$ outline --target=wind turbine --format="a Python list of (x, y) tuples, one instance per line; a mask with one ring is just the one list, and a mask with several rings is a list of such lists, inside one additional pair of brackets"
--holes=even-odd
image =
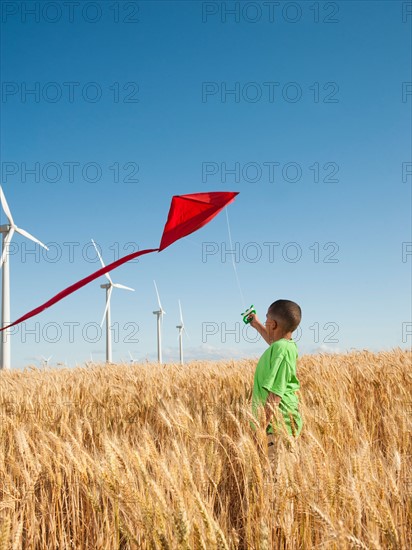
[(43, 356), (41, 356), (42, 362), (43, 360), (43, 365), (41, 366), (48, 367), (49, 361), (51, 360), (52, 356), (52, 355), (47, 358), (46, 358)]
[[(3, 236), (2, 243), (2, 253), (0, 261), (0, 269), (2, 266), (2, 299), (1, 322), (2, 327), (7, 326), (10, 322), (10, 283), (9, 260), (9, 252), (8, 248), (14, 233), (16, 232), (38, 244), (47, 250), (47, 246), (45, 245), (36, 238), (26, 231), (16, 226), (13, 219), (12, 215), (1, 186), (0, 187), (0, 199), (1, 205), (9, 223), (0, 226), (0, 232)], [(0, 364), (0, 369), (9, 369), (11, 364), (11, 345), (10, 338), (11, 334), (9, 328), (1, 333)]]
[(133, 364), (138, 362), (133, 356), (129, 350), (128, 352), (130, 359), (130, 364), (133, 365)]
[(179, 348), (180, 364), (182, 364), (182, 366), (184, 362), (183, 359), (183, 332), (188, 336), (184, 326), (181, 304), (180, 300), (179, 299), (180, 324), (175, 327), (179, 329), (178, 340), (179, 338)]
[[(110, 333), (111, 316), (110, 301), (113, 288), (117, 288), (126, 290), (130, 291), (134, 291), (135, 289), (116, 283), (113, 283), (109, 273), (105, 273), (105, 277), (108, 279), (108, 283), (99, 286), (106, 290), (106, 305), (101, 323), (101, 328), (106, 317), (106, 362), (108, 363), (112, 362), (111, 332)], [(100, 261), (103, 267), (105, 267), (102, 257), (93, 239), (92, 240), (93, 244)]]
[(161, 330), (163, 321), (163, 315), (167, 314), (163, 309), (160, 300), (160, 298), (156, 283), (157, 282), (153, 281), (155, 288), (158, 302), (159, 310), (153, 312), (153, 314), (157, 315), (157, 342), (158, 362), (162, 364), (162, 342), (161, 338), (162, 334)]

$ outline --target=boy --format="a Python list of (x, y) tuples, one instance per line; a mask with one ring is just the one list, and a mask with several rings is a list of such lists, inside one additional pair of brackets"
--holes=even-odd
[(258, 408), (263, 405), (267, 424), (268, 448), (269, 459), (273, 461), (277, 459), (277, 443), (275, 435), (278, 425), (270, 422), (272, 415), (271, 408), (279, 407), (289, 434), (296, 437), (300, 434), (302, 427), (302, 421), (298, 408), (298, 398), (295, 393), (300, 387), (296, 374), (297, 345), (292, 338), (292, 334), (300, 324), (301, 318), (301, 309), (299, 305), (289, 300), (277, 300), (269, 306), (264, 327), (254, 313), (249, 316), (251, 326), (256, 329), (270, 346), (260, 358), (255, 371), (252, 401), (254, 414), (257, 415)]

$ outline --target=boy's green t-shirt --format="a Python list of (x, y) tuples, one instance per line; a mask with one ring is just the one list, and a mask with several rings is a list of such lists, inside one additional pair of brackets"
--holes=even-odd
[[(259, 360), (255, 372), (252, 399), (253, 411), (256, 417), (258, 408), (265, 405), (270, 391), (281, 397), (281, 401), (279, 407), (284, 419), (289, 434), (298, 436), (302, 428), (302, 420), (298, 408), (298, 398), (295, 392), (300, 389), (300, 384), (296, 374), (296, 362), (298, 354), (295, 340), (280, 339), (272, 344), (263, 354)], [(273, 433), (273, 427), (270, 423), (266, 432)]]

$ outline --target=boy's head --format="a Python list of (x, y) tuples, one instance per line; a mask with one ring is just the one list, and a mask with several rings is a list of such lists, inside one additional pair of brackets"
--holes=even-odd
[(293, 333), (301, 322), (301, 307), (293, 301), (281, 299), (274, 302), (269, 306), (267, 314), (268, 320), (276, 321), (279, 331), (283, 334)]

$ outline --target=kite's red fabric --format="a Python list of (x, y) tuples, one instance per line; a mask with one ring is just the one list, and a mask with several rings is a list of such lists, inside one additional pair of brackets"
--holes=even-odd
[(204, 226), (226, 206), (232, 202), (238, 193), (234, 192), (208, 192), (177, 196), (173, 196), (171, 205), (159, 248), (155, 249), (146, 249), (132, 253), (117, 260), (68, 287), (40, 306), (24, 315), (6, 327), (0, 328), (0, 332), (24, 321), (40, 313), (87, 284), (108, 272), (133, 259), (145, 254), (158, 251), (159, 252), (172, 244), (177, 240), (190, 234)]
[(205, 225), (214, 217), (226, 206), (233, 201), (235, 197), (238, 193), (230, 192), (210, 192), (206, 193), (200, 193), (177, 196), (173, 197), (167, 221), (164, 230), (159, 249), (160, 251), (171, 245), (175, 241), (199, 229)]

